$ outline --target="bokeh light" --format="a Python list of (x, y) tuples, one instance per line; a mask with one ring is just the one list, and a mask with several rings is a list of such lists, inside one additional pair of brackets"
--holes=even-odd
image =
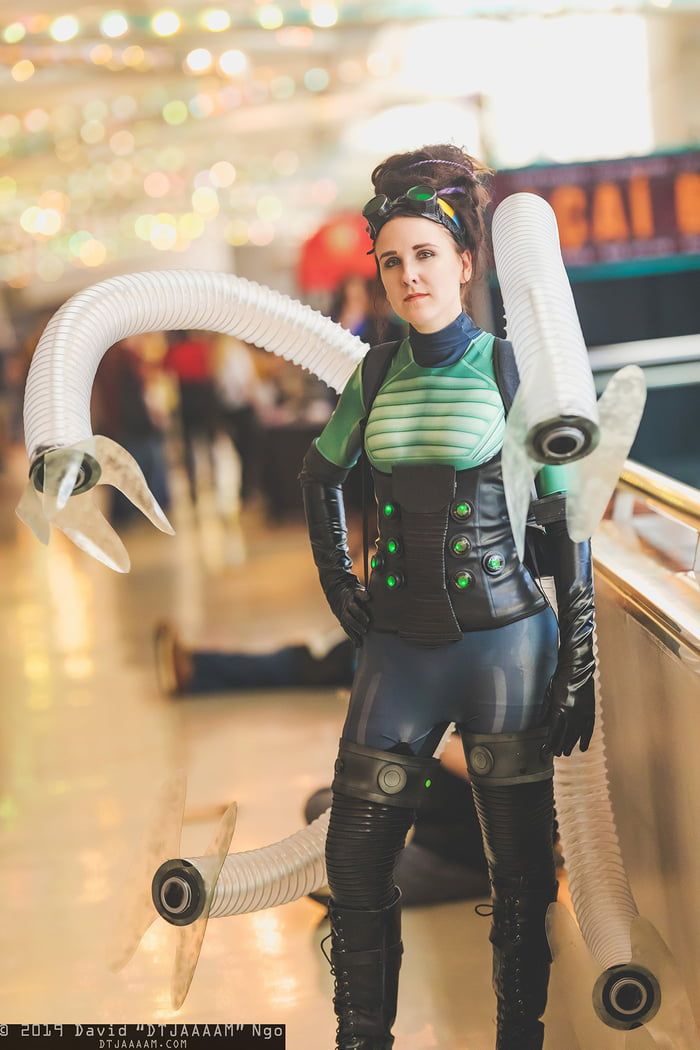
[(82, 263), (89, 267), (96, 267), (102, 265), (106, 258), (107, 254), (106, 248), (104, 244), (95, 238), (90, 238), (84, 241), (79, 250), (79, 257)]
[(80, 129), (80, 136), (86, 144), (92, 145), (102, 141), (105, 135), (105, 126), (101, 121), (95, 120), (89, 120), (84, 123)]
[(208, 30), (214, 32), (220, 32), (229, 28), (231, 24), (231, 18), (226, 10), (218, 9), (209, 9), (204, 11), (201, 16), (201, 24)]
[(111, 11), (104, 15), (100, 21), (100, 30), (103, 35), (109, 38), (116, 39), (126, 34), (129, 29), (129, 24), (127, 19), (124, 14), (118, 11)]
[(69, 252), (76, 257), (80, 257), (80, 253), (82, 246), (93, 238), (86, 230), (81, 230), (70, 236), (68, 243)]
[(143, 186), (145, 193), (152, 198), (160, 198), (166, 196), (170, 192), (171, 188), (170, 180), (166, 174), (162, 172), (155, 171), (148, 174), (144, 179)]
[(219, 161), (212, 165), (210, 172), (211, 181), (214, 186), (218, 188), (225, 188), (233, 184), (236, 178), (236, 170), (233, 164), (227, 161)]
[(58, 42), (66, 42), (72, 39), (78, 34), (80, 27), (78, 20), (72, 15), (64, 15), (54, 20), (50, 25), (49, 32), (52, 38)]
[(3, 31), (3, 40), (7, 43), (12, 44), (20, 42), (26, 34), (26, 27), (20, 22), (14, 22), (7, 26)]
[(175, 217), (169, 213), (160, 213), (154, 216), (150, 216), (149, 240), (153, 247), (164, 251), (172, 249), (177, 239), (177, 230)]
[(319, 92), (324, 90), (329, 86), (330, 78), (328, 71), (320, 67), (315, 67), (306, 71), (304, 75), (304, 84), (307, 89), (312, 92)]
[(205, 221), (202, 216), (194, 212), (186, 212), (178, 218), (177, 226), (178, 234), (191, 240), (198, 238), (205, 231)]
[(221, 72), (228, 76), (236, 76), (242, 74), (246, 69), (248, 65), (248, 60), (244, 53), (236, 49), (231, 49), (222, 53), (218, 60), (218, 65)]
[(163, 117), (166, 122), (171, 125), (179, 125), (184, 123), (188, 118), (189, 113), (187, 105), (181, 100), (176, 99), (169, 102), (163, 107), (162, 112)]
[(89, 57), (92, 62), (97, 65), (107, 65), (113, 58), (113, 50), (109, 44), (101, 43), (93, 46), (89, 52)]
[(122, 51), (121, 60), (126, 66), (134, 68), (143, 64), (145, 57), (144, 49), (138, 45), (130, 45)]
[(103, 100), (95, 98), (86, 103), (82, 109), (82, 113), (85, 120), (105, 121), (109, 114), (109, 107)]
[(135, 146), (135, 140), (133, 134), (125, 128), (116, 132), (110, 137), (109, 142), (110, 149), (116, 156), (123, 157), (130, 155), (133, 151)]
[(200, 119), (208, 117), (215, 111), (216, 105), (214, 98), (205, 93), (199, 93), (191, 98), (188, 104), (189, 111), (195, 119)]
[(25, 209), (20, 216), (20, 226), (29, 234), (50, 237), (57, 233), (61, 227), (63, 219), (61, 214), (56, 208), (42, 208), (34, 205)]
[(137, 217), (134, 224), (134, 231), (139, 239), (146, 241), (150, 241), (151, 231), (155, 223), (155, 217), (151, 214), (142, 214)]
[(184, 66), (187, 71), (199, 74), (207, 72), (212, 67), (213, 61), (211, 52), (204, 48), (196, 48), (188, 53), (184, 62)]
[(318, 27), (325, 28), (330, 27), (336, 24), (338, 20), (338, 11), (334, 4), (328, 3), (317, 3), (312, 6), (310, 14), (311, 20), (314, 25)]
[(256, 14), (259, 23), (262, 28), (272, 30), (276, 29), (283, 25), (284, 20), (284, 16), (281, 8), (274, 4), (266, 4), (257, 9)]
[(201, 186), (193, 191), (191, 199), (192, 201), (192, 207), (194, 211), (206, 218), (213, 218), (218, 214), (220, 206), (216, 191), (212, 187)]
[(150, 22), (153, 30), (158, 36), (165, 37), (171, 36), (178, 32), (181, 27), (181, 20), (175, 11), (169, 10), (164, 10), (155, 14)]
[(33, 76), (35, 72), (35, 66), (29, 59), (22, 59), (13, 65), (10, 72), (13, 79), (17, 82), (24, 82)]
[(46, 129), (49, 123), (49, 115), (44, 109), (36, 108), (27, 112), (24, 117), (23, 123), (27, 131), (34, 133), (38, 133)]

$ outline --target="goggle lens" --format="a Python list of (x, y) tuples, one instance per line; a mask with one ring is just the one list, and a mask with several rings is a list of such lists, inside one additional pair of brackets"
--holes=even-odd
[(424, 203), (438, 199), (435, 191), (428, 187), (416, 186), (410, 188), (405, 195), (408, 200), (418, 203)]
[(379, 194), (372, 198), (364, 207), (362, 213), (367, 218), (378, 217), (386, 211), (389, 204), (389, 198), (384, 194)]

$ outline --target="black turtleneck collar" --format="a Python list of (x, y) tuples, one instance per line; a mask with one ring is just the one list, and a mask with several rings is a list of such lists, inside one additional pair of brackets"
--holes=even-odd
[(480, 334), (481, 330), (466, 313), (461, 313), (456, 319), (441, 330), (431, 333), (420, 333), (409, 325), (409, 338), (415, 362), (420, 366), (425, 368), (444, 367), (454, 364), (462, 357), (470, 342)]

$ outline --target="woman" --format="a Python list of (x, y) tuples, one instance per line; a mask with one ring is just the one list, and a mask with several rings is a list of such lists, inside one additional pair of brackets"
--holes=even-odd
[[(589, 544), (574, 544), (567, 536), (560, 471), (545, 468), (538, 477), (541, 568), (555, 579), (560, 625), (527, 567), (519, 560), (507, 516), (500, 462), (513, 351), (476, 326), (463, 308), (483, 249), (487, 170), (456, 147), (442, 145), (390, 157), (373, 171), (374, 197), (364, 209), (380, 275), (390, 305), (409, 325), (409, 337), (396, 346), (372, 349), (349, 382), (328, 425), (306, 454), (301, 479), (313, 554), (328, 603), (359, 650), (359, 660), (336, 765), (326, 859), (331, 893), (332, 967), (336, 980), (337, 1047), (343, 1050), (386, 1050), (392, 1046), (401, 953), (400, 892), (393, 883), (394, 866), (421, 797), (429, 787), (434, 753), (448, 724), (454, 721), (461, 733), (481, 825), (492, 890), (493, 984), (497, 999), (497, 1050), (541, 1049), (550, 959), (543, 921), (557, 890), (552, 852), (553, 756), (588, 748), (594, 720), (593, 595)], [(353, 573), (347, 546), (341, 484), (363, 450), (371, 464), (378, 503), (379, 537), (367, 591)]]

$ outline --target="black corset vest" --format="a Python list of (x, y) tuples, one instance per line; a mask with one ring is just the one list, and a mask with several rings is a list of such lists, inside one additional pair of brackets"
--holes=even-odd
[(458, 472), (450, 466), (397, 464), (390, 475), (373, 469), (379, 532), (369, 585), (373, 627), (378, 631), (395, 632), (412, 644), (432, 647), (458, 640), (464, 632), (494, 628), (537, 613), (547, 605), (528, 568), (518, 558), (507, 511), (499, 454), (479, 467)]

